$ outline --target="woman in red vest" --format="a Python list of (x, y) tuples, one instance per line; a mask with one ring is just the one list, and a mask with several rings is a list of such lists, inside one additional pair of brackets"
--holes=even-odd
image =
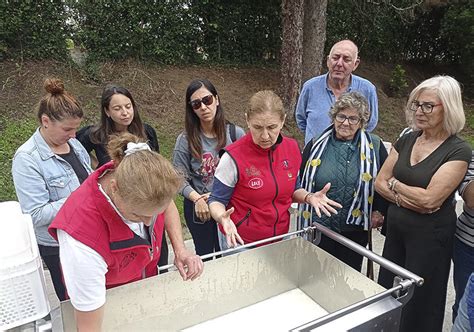
[(99, 168), (74, 192), (64, 204), (49, 228), (49, 233), (59, 241), (61, 266), (67, 291), (75, 310), (78, 330), (96, 331), (100, 329), (103, 316), (107, 289), (158, 274), (157, 265), (161, 251), (161, 239), (165, 228), (171, 240), (175, 254), (175, 264), (184, 280), (193, 280), (202, 273), (203, 264), (200, 258), (187, 251), (183, 242), (179, 215), (173, 200), (182, 182), (182, 176), (177, 173), (169, 161), (154, 151), (137, 137), (129, 133), (125, 133), (110, 139), (108, 146), (108, 153), (112, 160)]
[(235, 143), (225, 148), (216, 171), (213, 188), (209, 202), (212, 217), (219, 223), (221, 250), (241, 244), (248, 243), (287, 233), (289, 229), (290, 214), (288, 210), (292, 202), (305, 202), (312, 205), (318, 215), (322, 212), (328, 215), (337, 211), (333, 207), (341, 208), (340, 204), (327, 198), (326, 193), (330, 187), (328, 183), (319, 193), (310, 193), (300, 187), (298, 181), (298, 172), (301, 162), (301, 154), (296, 140), (285, 137), (280, 133), (285, 121), (286, 116), (281, 99), (272, 91), (266, 90), (255, 93), (250, 100), (250, 108), (246, 113), (246, 119), (250, 132)]

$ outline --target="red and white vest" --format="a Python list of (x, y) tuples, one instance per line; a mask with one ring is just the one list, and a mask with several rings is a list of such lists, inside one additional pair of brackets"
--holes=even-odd
[(48, 229), (50, 234), (57, 240), (57, 229), (61, 229), (77, 240), (93, 249), (103, 257), (108, 267), (108, 271), (106, 275), (106, 287), (110, 288), (158, 274), (157, 264), (160, 256), (160, 248), (164, 226), (164, 217), (161, 213), (148, 229), (150, 241), (144, 239), (134, 233), (124, 222), (107, 200), (98, 187), (98, 179), (105, 171), (114, 167), (113, 162), (109, 162), (92, 173), (80, 187), (69, 196)]
[[(234, 207), (235, 211), (231, 216), (239, 234), (246, 244), (248, 243), (286, 233), (288, 232), (290, 216), (288, 210), (292, 202), (292, 196), (296, 188), (297, 178), (301, 162), (301, 154), (297, 142), (293, 139), (287, 138), (280, 135), (275, 145), (269, 149), (263, 149), (254, 143), (251, 135), (247, 134), (239, 140), (226, 148), (225, 150), (236, 163), (238, 172), (238, 180), (231, 198), (226, 209)], [(221, 233), (225, 231), (220, 227)]]

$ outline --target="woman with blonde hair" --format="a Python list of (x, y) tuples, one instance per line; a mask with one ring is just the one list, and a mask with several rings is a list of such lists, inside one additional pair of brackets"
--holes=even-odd
[(39, 248), (40, 254), (50, 272), (56, 294), (61, 301), (66, 299), (66, 294), (61, 275), (58, 242), (48, 234), (47, 229), (68, 196), (87, 178), (91, 171), (89, 154), (75, 138), (76, 131), (80, 125), (83, 115), (82, 109), (76, 98), (66, 91), (62, 80), (51, 78), (44, 81), (44, 87), (47, 93), (41, 100), (38, 106), (37, 116), (40, 126), (30, 138), (17, 150), (13, 159), (12, 168), (13, 181), (19, 202), (24, 213), (31, 215)]
[(336, 212), (335, 208), (341, 205), (327, 198), (326, 193), (330, 188), (329, 184), (316, 193), (309, 192), (299, 186), (298, 179), (298, 172), (301, 162), (301, 155), (297, 142), (280, 134), (287, 116), (281, 100), (273, 91), (265, 90), (255, 93), (250, 100), (250, 106), (245, 115), (249, 129), (249, 133), (236, 142), (225, 148), (215, 174), (215, 179), (209, 205), (213, 219), (218, 222), (221, 250), (241, 244), (245, 244), (287, 233), (289, 229), (290, 214), (288, 210), (292, 202), (305, 202), (315, 208), (318, 215), (322, 212), (328, 215)]
[(183, 243), (179, 214), (173, 200), (182, 182), (182, 178), (176, 171), (170, 162), (150, 148), (146, 143), (129, 133), (125, 133), (110, 139), (108, 146), (108, 153), (113, 160), (95, 171), (70, 197), (61, 209), (49, 229), (50, 234), (59, 240), (62, 270), (67, 290), (76, 314), (78, 330), (99, 330), (104, 312), (106, 289), (128, 283), (157, 274), (162, 234), (165, 228), (170, 238), (175, 254), (175, 264), (184, 280), (197, 278), (202, 272), (203, 264), (199, 257), (188, 252)]
[[(407, 116), (418, 130), (400, 137), (394, 145), (375, 182), (376, 190), (389, 201), (387, 231), (383, 252), (384, 257), (424, 278), (424, 286), (415, 289), (413, 297), (403, 308), (401, 320), (401, 331), (442, 331), (446, 295), (456, 224), (456, 213), (453, 201), (456, 189), (465, 175), (471, 156), (471, 146), (456, 135), (462, 130), (465, 122), (460, 85), (454, 78), (447, 76), (436, 76), (422, 82), (410, 94), (406, 107)], [(394, 275), (386, 269), (380, 269), (379, 283), (387, 288), (393, 287)]]

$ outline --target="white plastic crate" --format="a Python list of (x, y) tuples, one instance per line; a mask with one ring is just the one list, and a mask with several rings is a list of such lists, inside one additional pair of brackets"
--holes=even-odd
[(10, 329), (39, 319), (47, 315), (50, 310), (46, 292), (44, 274), (31, 219), (29, 215), (22, 214), (18, 202), (2, 202), (0, 206), (0, 330)]

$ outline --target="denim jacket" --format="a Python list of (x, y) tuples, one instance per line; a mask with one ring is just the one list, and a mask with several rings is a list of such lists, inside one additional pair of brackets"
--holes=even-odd
[[(40, 133), (38, 128), (34, 134), (16, 151), (12, 165), (12, 172), (16, 193), (23, 212), (31, 215), (38, 244), (46, 246), (58, 246), (57, 242), (49, 234), (47, 229), (66, 199), (80, 184), (74, 171), (70, 164), (53, 152)], [(88, 173), (92, 172), (89, 155), (79, 141), (74, 138), (67, 141)]]

